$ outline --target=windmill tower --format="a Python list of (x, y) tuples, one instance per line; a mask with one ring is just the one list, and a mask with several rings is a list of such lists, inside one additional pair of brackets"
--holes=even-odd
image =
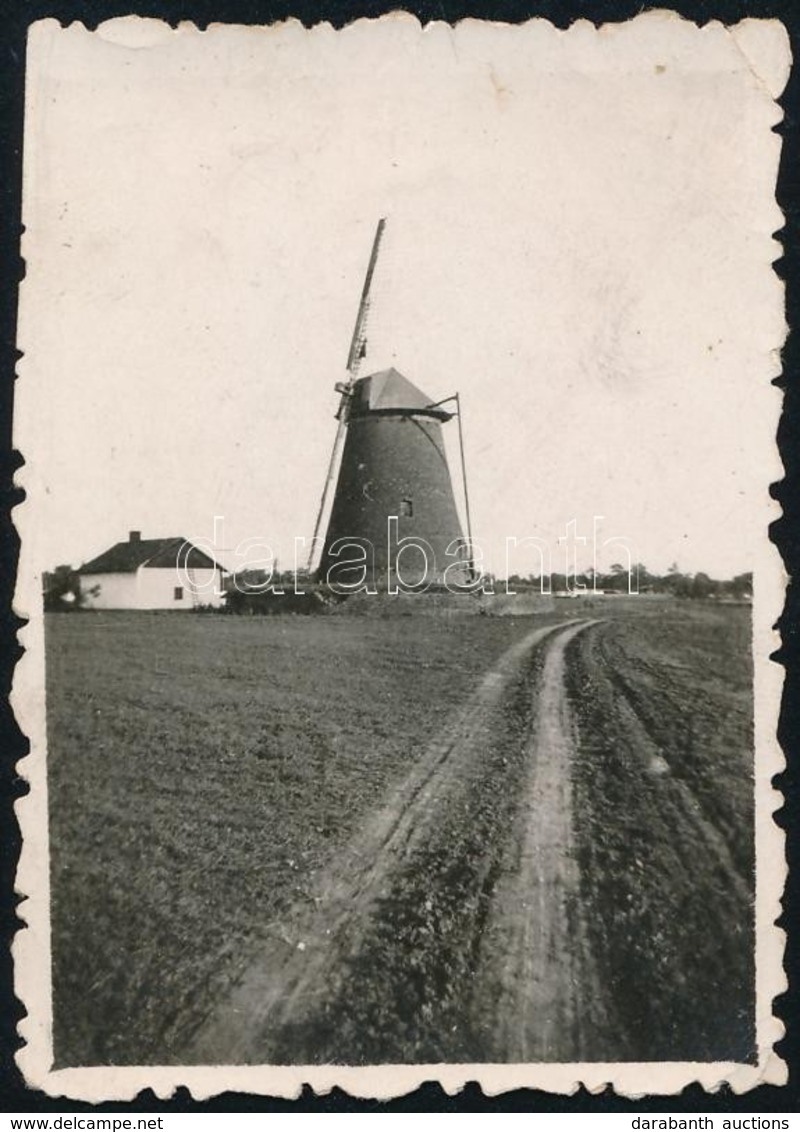
[[(444, 445), (442, 426), (457, 415), (460, 441), (462, 440), (458, 395), (435, 402), (393, 367), (359, 378), (359, 369), (366, 352), (366, 325), (372, 280), (385, 224), (382, 218), (376, 232), (347, 363), (348, 381), (335, 386), (341, 395), (337, 433), (315, 528), (315, 545), (342, 444), (343, 450), (317, 575), (321, 582), (329, 581), (344, 559), (353, 559), (352, 546), (366, 548), (367, 583), (379, 589), (397, 587), (414, 589), (432, 586), (465, 587), (471, 582), (470, 538), (464, 541)], [(464, 479), (467, 526), (470, 520)], [(455, 403), (455, 412), (445, 410), (445, 404)], [(461, 445), (461, 469), (464, 474), (463, 443)]]

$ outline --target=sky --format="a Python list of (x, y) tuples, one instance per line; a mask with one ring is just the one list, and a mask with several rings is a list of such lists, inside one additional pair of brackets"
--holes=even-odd
[[(455, 30), (399, 17), (337, 31), (288, 23), (269, 29), (168, 30), (154, 21), (112, 22), (96, 33), (46, 20), (30, 38), (25, 146), (24, 255), (16, 436), (28, 464), (19, 478), (28, 493), (25, 534), (37, 569), (83, 563), (138, 528), (145, 537), (213, 538), (226, 565), (246, 564), (248, 540), (270, 544), (282, 567), (291, 567), (295, 537), (311, 536), (335, 429), (334, 413), (376, 222), (384, 215), (387, 227), (374, 282), (364, 374), (393, 365), (435, 400), (460, 392), (473, 528), (487, 567), (504, 574), (506, 539), (534, 536), (552, 548), (551, 569), (562, 570), (567, 523), (588, 538), (580, 564), (592, 561), (591, 534), (625, 539), (634, 561), (727, 577), (751, 568), (753, 545), (772, 517), (766, 486), (782, 475), (773, 440), (780, 398), (771, 386), (783, 333), (782, 291), (769, 263), (780, 253), (772, 235), (783, 221), (772, 197), (779, 153), (777, 95), (785, 78), (776, 25), (752, 25), (737, 37), (714, 24), (702, 29), (664, 14), (597, 31), (585, 22), (563, 34), (541, 20), (516, 28), (466, 21)], [(460, 492), (456, 423), (444, 426), (455, 487)], [(620, 560), (619, 543), (599, 549), (598, 565)]]

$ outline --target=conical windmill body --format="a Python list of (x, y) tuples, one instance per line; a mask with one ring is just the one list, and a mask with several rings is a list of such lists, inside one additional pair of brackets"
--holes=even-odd
[(347, 576), (346, 563), (360, 557), (356, 548), (363, 548), (367, 584), (378, 589), (418, 589), (432, 586), (465, 587), (472, 578), (469, 544), (463, 537), (444, 445), (442, 427), (454, 414), (443, 409), (444, 402), (435, 402), (394, 368), (359, 377), (359, 369), (366, 352), (366, 324), (372, 279), (386, 221), (379, 221), (348, 359), (348, 382), (336, 386), (341, 395), (337, 434), (317, 522), (317, 535), (343, 441), (343, 451), (317, 576), (321, 582), (343, 581)]

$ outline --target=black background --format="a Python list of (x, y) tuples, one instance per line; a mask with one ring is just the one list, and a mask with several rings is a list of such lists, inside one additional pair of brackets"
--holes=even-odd
[[(19, 542), (13, 525), (13, 509), (23, 497), (13, 486), (13, 476), (24, 460), (12, 447), (17, 288), (26, 268), (20, 257), (22, 137), (26, 31), (30, 23), (48, 16), (66, 24), (78, 20), (91, 29), (104, 19), (129, 14), (158, 17), (174, 25), (185, 19), (202, 28), (213, 22), (264, 24), (294, 16), (308, 26), (324, 19), (338, 28), (359, 17), (374, 17), (402, 6), (423, 21), (455, 22), (466, 16), (518, 23), (535, 16), (547, 18), (561, 28), (582, 17), (596, 24), (626, 20), (643, 10), (643, 5), (600, 0), (567, 3), (553, 0), (435, 0), (392, 4), (389, 0), (141, 0), (108, 2), (36, 0), (0, 1), (0, 400), (2, 503), (0, 510), (0, 668), (3, 684), (0, 723), (0, 1111), (81, 1111), (166, 1113), (179, 1111), (462, 1112), (638, 1112), (671, 1111), (768, 1115), (776, 1111), (796, 1112), (800, 1091), (798, 919), (800, 915), (798, 888), (800, 830), (798, 776), (800, 721), (800, 638), (797, 585), (789, 585), (781, 626), (783, 646), (774, 659), (787, 669), (779, 732), (789, 768), (777, 781), (786, 801), (776, 820), (786, 828), (790, 875), (781, 923), (788, 933), (786, 967), (791, 989), (775, 1003), (788, 1031), (778, 1050), (789, 1065), (789, 1082), (784, 1088), (760, 1087), (738, 1098), (725, 1088), (711, 1096), (695, 1085), (674, 1097), (626, 1101), (609, 1090), (592, 1097), (583, 1089), (569, 1098), (524, 1089), (487, 1099), (476, 1083), (450, 1098), (433, 1082), (389, 1104), (355, 1099), (338, 1090), (319, 1098), (307, 1087), (295, 1102), (229, 1092), (205, 1103), (194, 1102), (186, 1089), (179, 1089), (169, 1101), (160, 1101), (147, 1089), (130, 1104), (89, 1105), (50, 1097), (26, 1088), (13, 1059), (19, 1044), (15, 1026), (25, 1010), (14, 996), (10, 943), (17, 926), (13, 881), (20, 840), (12, 804), (27, 788), (15, 772), (15, 763), (28, 749), (7, 704), (14, 666), (21, 651), (15, 637), (21, 623), (11, 609)], [(779, 18), (788, 28), (797, 65), (780, 101), (786, 118), (778, 129), (784, 140), (777, 195), (786, 222), (779, 235), (785, 251), (775, 270), (786, 282), (787, 318), (791, 329), (783, 354), (784, 376), (776, 382), (785, 393), (778, 439), (786, 477), (771, 490), (784, 509), (771, 531), (790, 577), (800, 565), (800, 394), (796, 388), (800, 359), (800, 267), (800, 129), (800, 0), (685, 2), (664, 2), (653, 6), (671, 9), (700, 25), (714, 19), (729, 24), (746, 17)]]

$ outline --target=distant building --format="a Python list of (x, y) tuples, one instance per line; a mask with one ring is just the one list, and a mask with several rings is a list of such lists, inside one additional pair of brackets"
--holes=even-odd
[(118, 543), (79, 569), (82, 604), (87, 609), (188, 610), (204, 605), (221, 606), (224, 602), (222, 581), (226, 570), (207, 554), (181, 537), (142, 539), (140, 531), (131, 531), (127, 541)]

